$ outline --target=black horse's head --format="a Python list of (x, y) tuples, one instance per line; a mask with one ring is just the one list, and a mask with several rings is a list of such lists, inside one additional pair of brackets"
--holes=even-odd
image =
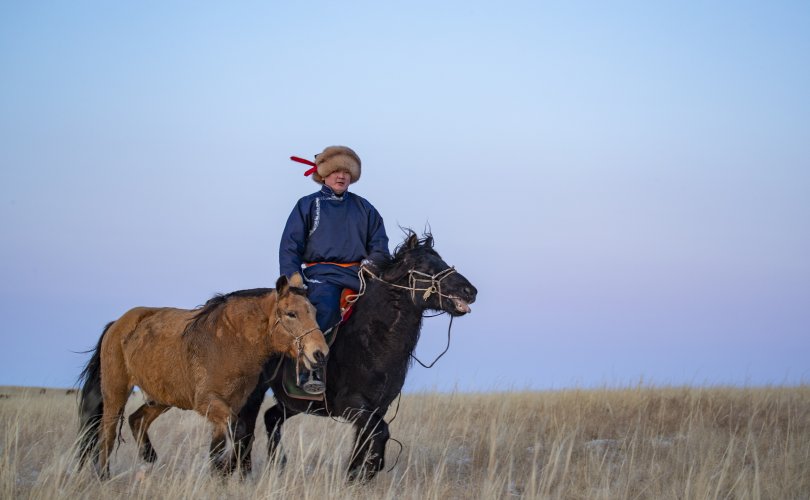
[(433, 237), (429, 233), (420, 238), (412, 231), (408, 230), (405, 241), (398, 246), (391, 260), (381, 265), (381, 279), (410, 290), (414, 303), (425, 309), (444, 311), (454, 316), (461, 316), (471, 311), (469, 306), (476, 300), (477, 290), (463, 275), (447, 264), (433, 248)]

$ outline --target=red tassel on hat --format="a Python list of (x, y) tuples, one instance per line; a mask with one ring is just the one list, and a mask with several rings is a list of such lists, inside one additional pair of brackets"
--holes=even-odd
[(317, 168), (316, 163), (306, 159), (295, 156), (290, 157), (291, 160), (311, 166), (311, 168), (304, 172), (304, 176), (308, 176), (316, 172)]

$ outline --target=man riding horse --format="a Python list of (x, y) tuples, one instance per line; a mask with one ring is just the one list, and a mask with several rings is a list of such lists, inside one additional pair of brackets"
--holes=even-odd
[[(317, 310), (317, 323), (325, 334), (341, 320), (340, 299), (343, 289), (359, 290), (358, 270), (363, 263), (389, 257), (388, 240), (382, 218), (372, 204), (362, 197), (348, 191), (350, 185), (359, 180), (361, 173), (361, 161), (353, 150), (344, 146), (330, 146), (317, 155), (314, 163), (293, 157), (294, 160), (312, 165), (310, 172), (314, 181), (323, 185), (319, 191), (302, 198), (297, 202), (288, 219), (280, 243), (279, 258), (281, 275), (290, 276), (299, 271), (305, 276), (308, 297)], [(322, 374), (318, 370), (301, 374), (299, 384), (307, 393), (320, 394), (325, 390)]]

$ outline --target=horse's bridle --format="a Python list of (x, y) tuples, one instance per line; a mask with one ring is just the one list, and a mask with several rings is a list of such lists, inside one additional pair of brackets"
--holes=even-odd
[(304, 349), (302, 342), (302, 339), (311, 333), (315, 331), (320, 331), (320, 328), (316, 326), (300, 335), (296, 335), (289, 327), (280, 320), (282, 320), (281, 315), (277, 307), (276, 316), (276, 320), (271, 330), (274, 330), (279, 323), (293, 338), (293, 343), (297, 351), (297, 357), (299, 358), (303, 355)]
[[(376, 275), (365, 266), (361, 266), (358, 276), (360, 283), (360, 289), (357, 294), (349, 299), (349, 303), (354, 303), (361, 296), (365, 293), (366, 285), (364, 274), (368, 274), (373, 279), (393, 287), (410, 291), (412, 300), (415, 304), (416, 291), (423, 292), (422, 299), (426, 301), (434, 293), (438, 294), (440, 307), (442, 307), (442, 298), (453, 299), (454, 297), (449, 295), (443, 294), (441, 290), (441, 284), (443, 280), (456, 272), (453, 265), (435, 274), (431, 275), (412, 269), (408, 270), (408, 279), (409, 285), (405, 286), (387, 281)], [(429, 283), (428, 287), (418, 287), (417, 284), (420, 283)]]

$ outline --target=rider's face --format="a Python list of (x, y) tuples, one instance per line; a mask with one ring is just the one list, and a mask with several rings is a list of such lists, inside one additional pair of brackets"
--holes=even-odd
[(333, 172), (324, 178), (324, 183), (331, 188), (334, 193), (341, 196), (348, 188), (351, 182), (351, 177), (347, 170), (338, 170)]

